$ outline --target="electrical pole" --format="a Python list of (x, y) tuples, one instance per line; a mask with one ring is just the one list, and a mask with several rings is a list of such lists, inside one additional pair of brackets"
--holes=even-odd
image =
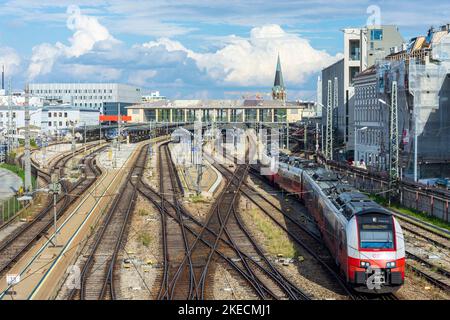
[(395, 194), (398, 192), (397, 184), (399, 176), (399, 146), (398, 123), (398, 108), (397, 85), (397, 81), (393, 81), (392, 84), (391, 100), (390, 115), (390, 140), (389, 163), (389, 189), (388, 198), (389, 206), (391, 203), (391, 198), (392, 190), (396, 190)]
[(326, 126), (326, 140), (325, 153), (325, 157), (328, 161), (332, 159), (332, 143), (333, 139), (332, 135), (333, 131), (333, 120), (332, 122), (333, 116), (332, 95), (332, 84), (331, 80), (328, 80), (327, 95), (327, 105)]
[(319, 149), (319, 134), (318, 129), (319, 131), (319, 126), (318, 122), (316, 122), (315, 139), (316, 140), (315, 147), (315, 152), (317, 153)]
[(87, 149), (87, 135), (86, 137), (87, 133), (86, 122), (84, 122), (84, 153), (86, 153)]
[(53, 194), (53, 204), (54, 224), (54, 237), (52, 243), (54, 247), (57, 247), (57, 236), (58, 232), (57, 223), (57, 211), (56, 207), (57, 201), (57, 195), (60, 193), (61, 189), (60, 181), (59, 170), (57, 167), (55, 171), (51, 176), (50, 192), (49, 190), (49, 192)]
[[(335, 124), (338, 125), (335, 122), (334, 115), (334, 110), (338, 108), (338, 79), (336, 76), (334, 79), (333, 102), (333, 106), (332, 108), (333, 110), (333, 114), (332, 112), (333, 117), (331, 118), (332, 126), (333, 129)], [(332, 161), (333, 159), (333, 145), (334, 139), (333, 134), (334, 136), (334, 130), (333, 130), (331, 132), (331, 151), (330, 156)]]
[(24, 137), (25, 143), (24, 157), (25, 161), (25, 191), (30, 193), (32, 192), (31, 171), (30, 147), (30, 123), (29, 100), (29, 87), (26, 83), (25, 92), (25, 106), (24, 104), (25, 112), (25, 133)]
[(286, 138), (287, 150), (291, 150), (289, 148), (289, 123), (287, 117), (287, 113), (286, 116), (286, 128), (287, 126), (286, 133)]
[(303, 138), (304, 142), (303, 140), (304, 144), (304, 149), (305, 157), (306, 159), (307, 145), (307, 125), (305, 121), (304, 128), (304, 140)]
[(118, 149), (120, 152), (121, 135), (121, 122), (120, 105), (120, 101), (118, 104), (118, 139), (117, 137), (118, 143)]
[(7, 130), (8, 134), (8, 153), (11, 153), (13, 148), (13, 142), (12, 131), (13, 133), (12, 126), (12, 106), (11, 87), (11, 78), (9, 78), (8, 87), (8, 126)]
[(75, 154), (76, 145), (75, 140), (75, 122), (71, 121), (72, 127), (72, 147), (71, 145), (72, 151), (72, 168), (74, 168)]
[(390, 122), (390, 159), (389, 168), (390, 176), (391, 180), (396, 181), (399, 177), (399, 145), (398, 122), (398, 110), (397, 85), (397, 81), (393, 81), (392, 86), (391, 99)]

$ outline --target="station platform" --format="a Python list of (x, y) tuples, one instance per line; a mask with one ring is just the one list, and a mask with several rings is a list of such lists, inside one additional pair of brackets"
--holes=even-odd
[[(175, 149), (172, 143), (169, 146), (171, 154), (176, 166), (181, 183), (183, 187), (184, 196), (189, 197), (197, 195), (198, 188), (197, 183), (197, 165), (183, 165), (180, 156), (179, 152)], [(211, 198), (218, 188), (222, 180), (221, 174), (205, 159), (203, 159), (202, 176), (200, 182), (200, 195), (207, 198)]]

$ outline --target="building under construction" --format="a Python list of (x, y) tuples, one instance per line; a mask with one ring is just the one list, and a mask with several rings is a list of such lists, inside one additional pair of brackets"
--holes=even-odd
[(355, 151), (357, 158), (365, 161), (368, 167), (378, 171), (388, 171), (392, 156), (396, 157), (392, 150), (398, 142), (398, 169), (403, 176), (416, 180), (450, 176), (450, 69), (450, 43), (449, 24), (438, 29), (430, 29), (427, 35), (414, 38), (401, 50), (397, 49), (374, 67), (358, 75), (356, 82), (354, 115), (355, 119), (354, 128), (357, 137)]

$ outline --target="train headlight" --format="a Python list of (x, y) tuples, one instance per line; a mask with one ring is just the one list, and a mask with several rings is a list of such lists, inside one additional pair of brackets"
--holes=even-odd
[(386, 267), (387, 268), (395, 268), (396, 266), (396, 262), (394, 261), (390, 262), (387, 262)]
[(360, 261), (360, 265), (362, 268), (366, 268), (370, 267), (370, 263), (365, 261)]

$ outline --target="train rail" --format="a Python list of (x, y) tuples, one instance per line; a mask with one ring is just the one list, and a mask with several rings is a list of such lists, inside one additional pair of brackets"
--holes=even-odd
[[(53, 223), (53, 204), (48, 204), (32, 221), (19, 227), (0, 243), (0, 274), (6, 272), (31, 246), (34, 242), (44, 235)], [(95, 180), (101, 173), (100, 169), (96, 167), (95, 160), (91, 157), (85, 157), (82, 161), (87, 161), (85, 168), (85, 178), (77, 181), (74, 185), (62, 184), (63, 194), (59, 196), (56, 203), (57, 213), (57, 217), (60, 217), (65, 211), (84, 191), (90, 187)], [(66, 163), (70, 156), (60, 158), (57, 163), (62, 165)]]
[[(354, 293), (350, 290), (336, 270), (334, 261), (323, 244), (321, 238), (310, 230), (302, 223), (289, 214), (255, 189), (246, 182), (244, 182), (241, 188), (241, 192), (274, 223), (288, 235), (295, 243), (301, 247), (308, 253), (328, 272), (344, 291), (348, 296), (353, 297)], [(224, 165), (214, 165), (224, 176), (230, 175), (232, 172)], [(259, 177), (254, 171), (254, 169), (250, 167), (250, 175)], [(269, 185), (265, 180), (260, 179), (267, 186)], [(286, 226), (281, 223), (284, 218)]]
[(115, 300), (117, 297), (114, 278), (116, 261), (124, 239), (130, 215), (134, 208), (137, 193), (136, 188), (136, 183), (141, 177), (145, 167), (146, 159), (148, 153), (146, 148), (142, 147), (134, 164), (132, 169), (128, 174), (125, 182), (121, 187), (118, 194), (115, 198), (94, 241), (93, 247), (81, 271), (81, 288), (72, 290), (69, 295), (69, 299), (94, 300)]
[[(171, 202), (160, 202), (165, 192), (158, 194), (143, 182), (139, 190), (161, 210), (164, 218), (164, 213), (168, 215), (165, 220), (177, 221), (182, 229), (186, 230), (191, 236), (184, 236), (186, 252), (184, 258), (175, 270), (165, 269), (163, 277), (164, 281), (160, 291), (159, 298), (170, 299), (202, 299), (209, 298), (210, 294), (206, 288), (209, 283), (210, 271), (214, 267), (212, 263), (213, 257), (217, 255), (230, 265), (254, 290), (261, 299), (269, 299), (289, 298), (294, 299), (309, 299), (309, 296), (304, 293), (280, 274), (264, 255), (240, 222), (236, 213), (235, 202), (238, 195), (239, 185), (243, 180), (247, 166), (242, 166), (233, 177), (235, 183), (229, 181), (228, 186), (222, 193), (212, 210), (206, 222), (201, 222), (193, 217), (176, 203)], [(163, 162), (168, 167), (173, 165), (167, 147), (163, 145), (160, 149), (160, 161), (165, 159), (170, 161), (160, 162), (160, 167)], [(172, 185), (177, 184), (173, 168), (160, 169), (160, 178), (168, 172), (172, 175)], [(174, 262), (165, 260), (167, 266)], [(163, 246), (168, 246), (163, 237)], [(165, 256), (169, 256), (169, 252), (166, 252)], [(173, 245), (168, 247), (173, 249)]]

